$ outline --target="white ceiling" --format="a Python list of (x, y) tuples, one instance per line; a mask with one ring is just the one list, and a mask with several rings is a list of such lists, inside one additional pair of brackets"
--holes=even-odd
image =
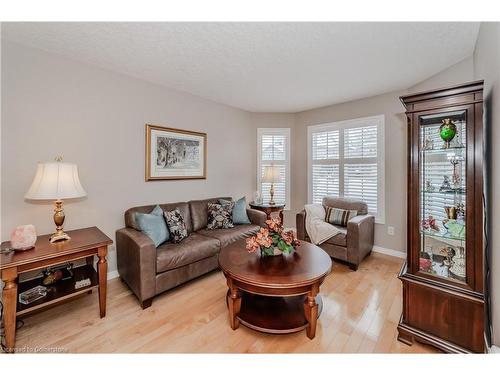
[(407, 88), (472, 55), (480, 23), (435, 23), (7, 23), (2, 25), (2, 38), (53, 52), (70, 58), (102, 67), (253, 112), (295, 112)]

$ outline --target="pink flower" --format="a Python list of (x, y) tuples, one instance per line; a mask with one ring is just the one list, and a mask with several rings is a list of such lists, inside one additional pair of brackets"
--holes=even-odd
[(273, 231), (277, 232), (282, 231), (282, 229), (281, 220), (278, 218), (273, 218), (265, 221), (271, 231)]
[(253, 237), (246, 239), (246, 248), (250, 254), (251, 253), (254, 252), (260, 249), (260, 247), (256, 240), (256, 237)]

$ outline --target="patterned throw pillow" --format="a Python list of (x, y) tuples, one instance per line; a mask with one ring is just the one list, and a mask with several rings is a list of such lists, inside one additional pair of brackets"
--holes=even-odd
[(170, 237), (173, 243), (178, 243), (188, 236), (186, 226), (180, 210), (177, 208), (172, 211), (165, 211), (164, 214), (170, 234)]
[(207, 229), (213, 230), (214, 229), (225, 229), (234, 227), (232, 219), (232, 211), (234, 204), (234, 202), (225, 201), (228, 203), (220, 204), (212, 203), (208, 203), (208, 220)]
[(357, 210), (347, 210), (330, 207), (325, 207), (326, 211), (325, 221), (331, 224), (346, 227), (349, 220), (357, 215)]

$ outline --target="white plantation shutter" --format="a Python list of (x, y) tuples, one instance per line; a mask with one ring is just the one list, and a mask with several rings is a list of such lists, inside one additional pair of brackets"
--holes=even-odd
[(313, 164), (312, 169), (313, 188), (312, 195), (312, 203), (321, 203), (323, 197), (332, 195), (337, 197), (339, 194), (339, 165), (323, 165)]
[(262, 134), (261, 139), (261, 143), (262, 161), (282, 161), (286, 160), (286, 135), (280, 134)]
[(274, 184), (274, 201), (278, 203), (286, 203), (285, 209), (289, 209), (290, 195), (290, 129), (286, 128), (258, 128), (258, 165), (257, 188), (263, 198), (264, 203), (270, 200), (270, 190), (271, 184), (261, 182), (265, 167), (273, 165), (278, 167), (281, 175), (282, 182)]
[(384, 141), (383, 136), (384, 116), (379, 116), (308, 127), (309, 145), (309, 201), (315, 203), (321, 203), (323, 197), (328, 195), (358, 199), (367, 203), (369, 212), (375, 216), (378, 223), (384, 223), (385, 200), (384, 193)]
[(312, 203), (321, 203), (323, 197), (329, 195), (339, 195), (339, 130), (326, 130), (316, 132), (312, 134), (312, 196)]
[(377, 128), (376, 124), (371, 126), (344, 129), (344, 158), (360, 158), (377, 157)]
[(377, 173), (377, 163), (372, 164), (344, 164), (344, 196), (350, 198), (362, 200), (367, 203), (369, 212), (376, 213), (377, 211), (378, 192)]
[(313, 133), (313, 160), (339, 159), (339, 130), (336, 131), (328, 131)]

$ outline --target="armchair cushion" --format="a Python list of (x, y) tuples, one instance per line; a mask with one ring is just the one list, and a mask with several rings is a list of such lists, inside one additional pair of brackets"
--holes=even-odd
[(328, 244), (330, 244), (345, 247), (347, 246), (347, 231), (345, 227), (334, 225), (334, 226), (338, 228), (341, 232), (332, 237), (325, 242)]
[(352, 217), (357, 216), (357, 210), (346, 210), (338, 208), (330, 207), (326, 207), (325, 221), (335, 226), (346, 227), (348, 222)]

